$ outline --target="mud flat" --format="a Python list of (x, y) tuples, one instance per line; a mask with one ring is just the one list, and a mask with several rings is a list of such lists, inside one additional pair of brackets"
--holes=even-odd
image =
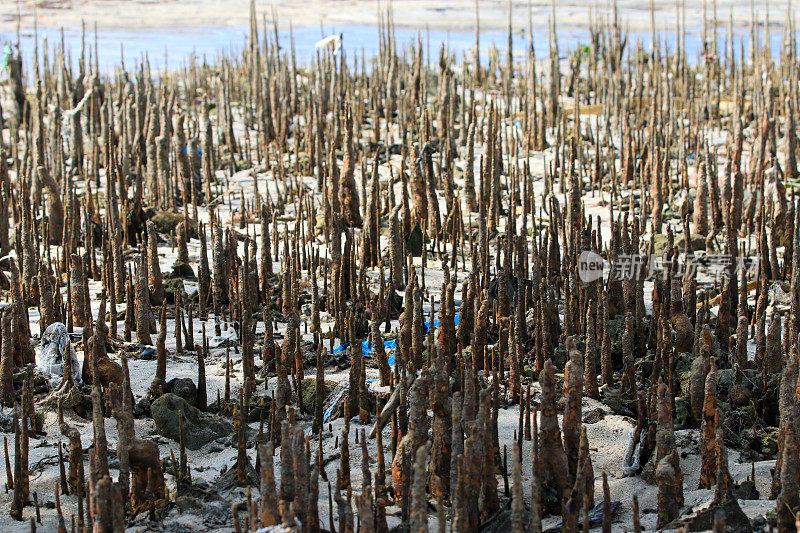
[[(764, 47), (764, 32), (779, 36), (783, 28), (738, 12), (715, 32), (694, 6), (652, 13), (659, 25), (686, 19), (685, 29), (646, 46), (628, 27), (651, 31), (649, 10), (620, 2), (617, 20), (560, 4), (545, 47), (511, 34), (504, 47), (469, 54), (428, 39), (401, 40), (401, 29), (426, 20), (420, 3), (397, 2), (377, 20), (376, 4), (355, 2), (321, 6), (314, 17), (336, 9), (342, 24), (376, 23), (373, 54), (334, 39), (308, 55), (254, 5), (229, 3), (224, 12), (196, 3), (54, 2), (39, 5), (43, 28), (59, 9), (67, 18), (117, 8), (118, 24), (139, 7), (155, 19), (189, 7), (205, 28), (227, 20), (245, 37), (236, 45), (220, 47), (213, 62), (191, 61), (162, 71), (145, 61), (101, 67), (91, 37), (85, 48), (37, 47), (39, 70), (10, 52), (3, 89), (0, 164), (0, 432), (3, 442), (0, 531), (111, 531), (485, 531), (793, 530), (800, 505), (798, 346), (800, 330), (800, 238), (796, 42), (788, 29), (782, 55)], [(481, 27), (501, 35), (508, 4), (481, 5)], [(281, 20), (303, 18), (297, 6), (276, 4)], [(559, 37), (573, 28), (588, 35), (579, 47)], [(473, 5), (453, 3), (469, 31)], [(440, 28), (461, 28), (444, 3)], [(528, 7), (513, 4), (512, 21), (527, 20)]]
[[(80, 27), (82, 20), (92, 25), (96, 22), (102, 30), (146, 31), (158, 28), (176, 31), (229, 26), (249, 26), (249, 0), (230, 0), (223, 2), (212, 0), (60, 0), (15, 2), (11, 0), (0, 4), (0, 30), (15, 31), (18, 18), (24, 27), (31, 28), (35, 20), (43, 27)], [(422, 0), (396, 0), (378, 3), (371, 0), (344, 0), (303, 2), (281, 1), (257, 4), (260, 17), (262, 9), (270, 21), (273, 7), (283, 25), (291, 23), (296, 27), (313, 26), (378, 25), (379, 13), (391, 5), (394, 10), (394, 20), (397, 28), (417, 30), (428, 28), (439, 30), (469, 31), (474, 29), (475, 2), (467, 0), (446, 0), (433, 3)], [(555, 13), (562, 30), (587, 29), (594, 14), (611, 14), (611, 4), (567, 0), (555, 2)], [(553, 10), (551, 2), (534, 1), (524, 2), (514, 1), (512, 25), (516, 32), (527, 28), (529, 12), (535, 26), (544, 29)], [(650, 29), (649, 2), (639, 0), (617, 1), (617, 8), (626, 26), (632, 31), (646, 31)], [(480, 27), (490, 31), (504, 31), (508, 22), (508, 1), (480, 1)], [(716, 2), (718, 19), (725, 24), (732, 15), (735, 27), (748, 28), (751, 18), (751, 3), (732, 0), (720, 0)], [(656, 2), (654, 12), (658, 30), (673, 30), (676, 24), (674, 2)], [(705, 9), (708, 17), (713, 19), (713, 6), (710, 2), (704, 9), (702, 1), (685, 5), (685, 25), (690, 28), (701, 28)], [(773, 14), (772, 24), (779, 25), (784, 17), (786, 2), (753, 1), (753, 12), (763, 19), (768, 6)]]

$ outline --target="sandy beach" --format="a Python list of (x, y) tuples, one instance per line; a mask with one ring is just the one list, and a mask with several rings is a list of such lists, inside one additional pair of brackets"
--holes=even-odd
[[(79, 28), (84, 21), (90, 29), (96, 25), (101, 30), (141, 31), (154, 29), (188, 31), (199, 28), (213, 28), (229, 26), (248, 26), (249, 0), (28, 0), (22, 1), (8, 0), (0, 3), (0, 30), (8, 32), (15, 31), (19, 20), (22, 28), (31, 29), (36, 21), (40, 27), (53, 29), (61, 27)], [(311, 26), (340, 27), (350, 25), (377, 25), (379, 13), (384, 15), (390, 1), (346, 0), (297, 2), (296, 1), (256, 2), (256, 8), (271, 23), (273, 9), (282, 28)], [(430, 29), (466, 32), (475, 30), (475, 3), (468, 0), (445, 0), (434, 2), (423, 0), (392, 0), (396, 28), (419, 30)], [(527, 32), (530, 21), (536, 30), (545, 30), (554, 9), (559, 29), (566, 30), (587, 29), (593, 13), (611, 15), (611, 4), (607, 2), (584, 2), (572, 0), (557, 0), (554, 7), (550, 3), (534, 0), (530, 2), (511, 1), (513, 32)], [(620, 0), (616, 5), (623, 23), (630, 31), (643, 32), (650, 30), (649, 2), (640, 0)], [(509, 3), (501, 0), (479, 0), (480, 30), (495, 31), (507, 30)], [(750, 3), (736, 0), (718, 0), (716, 4), (719, 24), (726, 27), (730, 18), (736, 28), (746, 28), (751, 18)], [(778, 27), (785, 18), (786, 2), (754, 0), (753, 11), (760, 20), (765, 20), (769, 6), (770, 22)], [(655, 2), (655, 26), (658, 31), (675, 31), (675, 2)], [(713, 14), (711, 1), (705, 8), (702, 2), (686, 2), (685, 28), (696, 30), (701, 29), (704, 9), (710, 18)]]

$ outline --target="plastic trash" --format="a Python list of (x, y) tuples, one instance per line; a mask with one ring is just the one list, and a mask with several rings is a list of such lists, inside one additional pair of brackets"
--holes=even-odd
[(769, 287), (768, 294), (772, 302), (778, 305), (782, 305), (786, 306), (791, 305), (791, 293), (784, 290), (783, 286), (781, 282), (775, 282)]
[(337, 56), (340, 51), (342, 46), (342, 40), (343, 36), (340, 32), (338, 35), (334, 34), (327, 36), (320, 40), (316, 42), (315, 47), (317, 50), (327, 48), (332, 50), (333, 54)]
[[(459, 321), (459, 314), (457, 313), (454, 317), (454, 325), (458, 327)], [(427, 321), (425, 322), (424, 323), (425, 331), (427, 332), (430, 327), (430, 323), (431, 322)], [(440, 324), (438, 319), (434, 319), (434, 324), (433, 324), (436, 328), (440, 327)]]
[(326, 399), (323, 404), (323, 421), (327, 421), (332, 414), (334, 409), (347, 391), (350, 385), (346, 382), (339, 383), (336, 388)]
[(10, 43), (6, 43), (3, 48), (2, 59), (0, 63), (0, 69), (5, 71), (8, 67), (12, 58), (12, 49)]
[[(396, 348), (396, 340), (386, 340), (384, 343), (384, 349), (392, 351), (387, 358), (390, 367), (394, 366), (394, 351)], [(362, 355), (366, 357), (374, 351), (370, 341), (362, 341)], [(332, 353), (334, 355), (343, 353), (349, 347), (350, 343), (343, 343), (333, 349)], [(459, 314), (456, 314), (454, 318), (454, 322), (456, 326), (459, 324)], [(430, 322), (425, 322), (424, 324), (426, 332), (427, 332), (430, 326)], [(439, 323), (438, 319), (434, 319), (434, 327), (439, 327)]]
[(0, 58), (0, 101), (5, 119), (17, 122), (20, 120), (22, 107), (25, 102), (25, 93), (22, 81), (22, 64), (18, 47), (9, 43), (5, 43), (3, 47), (2, 54)]
[(153, 347), (149, 346), (144, 346), (142, 350), (137, 354), (136, 358), (143, 360), (153, 360), (156, 358), (157, 352)]
[(81, 366), (78, 360), (76, 352), (70, 340), (65, 324), (57, 322), (47, 327), (40, 340), (41, 352), (39, 359), (38, 369), (44, 373), (50, 385), (55, 388), (63, 382), (65, 358), (70, 357), (71, 370), (73, 381), (77, 384), (81, 384)]
[[(367, 341), (362, 341), (362, 351), (363, 355), (367, 355), (372, 352), (372, 345)], [(349, 343), (343, 343), (333, 349), (333, 353), (336, 354), (343, 352), (349, 345)], [(389, 340), (384, 342), (384, 347), (387, 349), (396, 349), (396, 344), (394, 340)], [(457, 327), (459, 323), (459, 314), (457, 313), (454, 318), (454, 323)], [(425, 331), (428, 332), (430, 325), (430, 321), (424, 322)], [(439, 328), (440, 324), (438, 319), (434, 319), (434, 327)]]

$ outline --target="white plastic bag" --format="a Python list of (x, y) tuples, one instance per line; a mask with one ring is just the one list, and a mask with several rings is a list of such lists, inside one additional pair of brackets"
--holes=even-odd
[(81, 371), (76, 352), (70, 340), (65, 323), (55, 322), (46, 328), (40, 340), (41, 352), (38, 367), (40, 371), (44, 373), (52, 387), (56, 388), (63, 382), (65, 357), (69, 355), (71, 366), (71, 371), (74, 383), (81, 384)]

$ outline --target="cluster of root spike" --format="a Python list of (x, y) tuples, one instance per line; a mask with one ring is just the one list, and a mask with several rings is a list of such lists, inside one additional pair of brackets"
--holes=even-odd
[[(774, 426), (779, 429), (771, 489), (777, 531), (793, 531), (800, 506), (800, 371), (800, 224), (796, 123), (800, 101), (793, 13), (789, 10), (781, 57), (762, 47), (752, 20), (749, 58), (734, 48), (732, 21), (723, 46), (715, 19), (704, 21), (702, 61), (688, 61), (684, 28), (678, 27), (677, 49), (667, 55), (654, 34), (651, 49), (630, 43), (617, 14), (591, 27), (591, 44), (562, 59), (553, 17), (548, 59), (537, 59), (532, 45), (515, 62), (510, 13), (507, 54), (458, 60), (443, 45), (432, 59), (420, 40), (403, 49), (395, 41), (391, 10), (381, 20), (376, 60), (349, 53), (320, 53), (303, 67), (294, 46), (259, 24), (253, 7), (247, 47), (211, 66), (194, 61), (181, 71), (152, 73), (146, 60), (134, 70), (99, 71), (97, 48), (83, 47), (76, 66), (62, 47), (42, 50), (25, 72), (15, 55), (1, 121), (9, 134), (0, 143), (0, 285), (8, 293), (0, 328), (0, 402), (13, 413), (13, 447), (4, 436), (6, 477), (12, 519), (37, 521), (41, 493), (54, 491), (58, 531), (118, 531), (145, 515), (152, 521), (168, 519), (174, 497), (196, 491), (180, 413), (176, 455), (136, 433), (135, 424), (167, 390), (173, 354), (197, 360), (195, 408), (235, 421), (235, 485), (246, 488), (246, 503), (233, 505), (231, 524), (238, 532), (279, 525), (289, 530), (385, 532), (397, 520), (409, 531), (427, 531), (432, 507), (439, 531), (476, 531), (506, 519), (514, 532), (542, 530), (543, 520), (557, 515), (564, 531), (612, 530), (615, 511), (608, 476), (648, 476), (658, 491), (655, 528), (686, 526), (685, 481), (675, 430), (693, 428), (702, 458), (698, 488), (713, 488), (713, 529), (725, 531), (740, 488), (729, 473), (727, 442), (746, 449), (754, 443), (733, 434)], [(613, 472), (597, 472), (582, 408), (586, 397), (636, 418), (623, 459)], [(37, 311), (39, 331), (64, 322), (83, 358), (79, 384), (66, 358), (60, 386), (37, 385), (31, 310)], [(43, 433), (37, 415), (57, 411), (59, 482), (31, 491), (30, 439)], [(205, 365), (222, 354), (208, 342), (233, 328), (237, 336), (225, 346), (225, 391), (209, 404)], [(146, 395), (134, 398), (128, 360), (136, 344), (156, 347)], [(327, 410), (326, 368), (349, 368), (342, 403)], [(579, 260), (590, 251), (611, 266), (606, 277), (583, 279)], [(513, 441), (501, 440), (500, 412), (519, 410)], [(699, 279), (703, 258), (726, 258), (717, 280)], [(330, 478), (323, 441), (334, 437), (341, 453)], [(360, 487), (351, 482), (350, 445), (361, 447)], [(116, 466), (110, 469), (105, 424), (116, 422)], [(92, 419), (91, 447), (66, 415)], [(249, 421), (260, 417), (253, 465), (248, 450)], [(621, 503), (640, 532), (639, 501)], [(328, 511), (320, 510), (320, 479), (328, 483)], [(331, 436), (332, 417), (344, 417), (342, 433)], [(759, 258), (756, 269), (733, 268), (753, 256)], [(64, 498), (75, 499), (70, 519), (61, 511)], [(176, 250), (174, 265), (163, 265), (167, 247)]]

